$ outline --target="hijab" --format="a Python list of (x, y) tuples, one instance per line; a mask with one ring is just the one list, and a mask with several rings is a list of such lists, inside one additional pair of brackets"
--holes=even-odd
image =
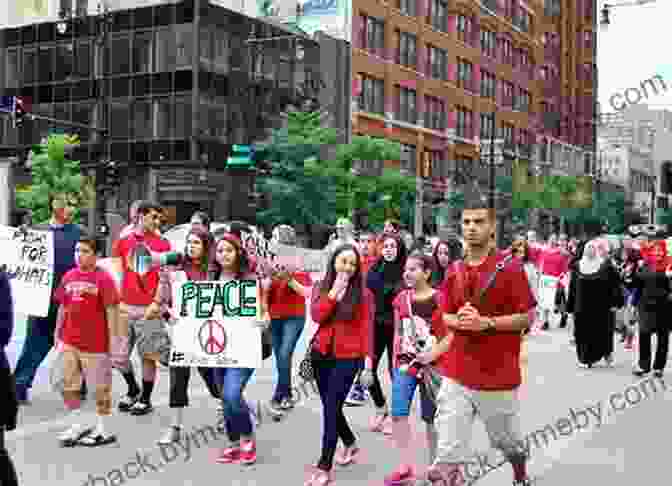
[(604, 249), (599, 240), (592, 240), (587, 242), (583, 250), (581, 258), (578, 263), (578, 268), (581, 273), (587, 275), (593, 274), (600, 270), (605, 260)]

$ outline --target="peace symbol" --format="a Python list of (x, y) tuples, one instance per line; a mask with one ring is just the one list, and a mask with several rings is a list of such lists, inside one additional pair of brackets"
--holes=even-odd
[(227, 336), (223, 325), (219, 322), (215, 320), (206, 320), (200, 328), (198, 336), (200, 345), (203, 351), (204, 352), (209, 355), (218, 355), (224, 351), (227, 343)]

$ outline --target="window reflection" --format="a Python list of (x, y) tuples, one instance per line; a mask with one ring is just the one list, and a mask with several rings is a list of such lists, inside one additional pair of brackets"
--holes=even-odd
[(150, 138), (152, 137), (152, 127), (151, 104), (151, 100), (137, 100), (133, 106), (133, 138), (139, 139)]
[(134, 38), (133, 53), (133, 73), (146, 73), (151, 71), (152, 63), (151, 64), (152, 48), (152, 39), (153, 35), (152, 32), (144, 32), (140, 33), (136, 33)]

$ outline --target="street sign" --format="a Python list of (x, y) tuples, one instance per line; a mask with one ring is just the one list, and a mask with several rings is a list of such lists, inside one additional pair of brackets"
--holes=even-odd
[(252, 160), (253, 150), (249, 145), (232, 145), (232, 155), (227, 159), (226, 166), (227, 168), (246, 169), (252, 169), (256, 163)]
[(10, 113), (14, 113), (15, 103), (15, 96), (0, 96), (0, 112)]

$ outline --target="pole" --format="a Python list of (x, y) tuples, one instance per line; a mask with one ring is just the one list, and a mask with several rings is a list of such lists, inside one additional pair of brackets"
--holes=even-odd
[(192, 87), (191, 110), (191, 121), (190, 154), (190, 158), (193, 164), (197, 164), (200, 160), (199, 147), (199, 132), (200, 125), (199, 121), (200, 111), (200, 86), (199, 82), (200, 60), (200, 26), (201, 20), (200, 13), (200, 0), (194, 0), (193, 6), (194, 10), (192, 37)]
[[(101, 76), (100, 85), (103, 91), (102, 95), (102, 109), (100, 110), (103, 127), (101, 134), (101, 139), (103, 146), (103, 163), (99, 165), (99, 169), (96, 174), (96, 182), (97, 194), (96, 209), (98, 214), (99, 228), (101, 230), (107, 228), (106, 214), (107, 210), (107, 199), (103, 180), (105, 167), (110, 160), (109, 122), (110, 118), (110, 82), (106, 77), (109, 65), (108, 32), (109, 23), (107, 6), (99, 6), (97, 21), (100, 29), (99, 46), (101, 50), (101, 56), (102, 64), (100, 72)], [(107, 236), (109, 235), (102, 231), (97, 231), (99, 233), (99, 250), (104, 257), (108, 252), (108, 245)]]
[(414, 215), (414, 234), (416, 238), (421, 236), (423, 232), (423, 214), (424, 186), (422, 177), (422, 173), (416, 176), (416, 205)]

